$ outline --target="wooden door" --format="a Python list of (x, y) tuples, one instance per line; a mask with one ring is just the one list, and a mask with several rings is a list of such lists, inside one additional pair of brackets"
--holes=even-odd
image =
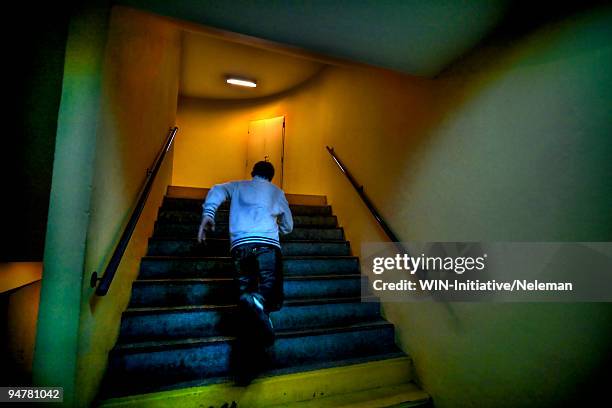
[(283, 183), (283, 166), (285, 118), (282, 116), (269, 119), (255, 120), (249, 122), (247, 149), (247, 156), (245, 172), (247, 179), (252, 178), (250, 174), (255, 163), (259, 161), (269, 161), (274, 167), (275, 171), (275, 175), (272, 182), (281, 188)]

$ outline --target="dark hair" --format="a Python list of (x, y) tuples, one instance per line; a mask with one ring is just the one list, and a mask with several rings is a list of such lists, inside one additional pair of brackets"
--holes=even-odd
[(274, 169), (273, 165), (269, 162), (264, 161), (260, 161), (255, 164), (251, 173), (251, 176), (255, 177), (256, 176), (262, 177), (270, 181), (274, 178)]

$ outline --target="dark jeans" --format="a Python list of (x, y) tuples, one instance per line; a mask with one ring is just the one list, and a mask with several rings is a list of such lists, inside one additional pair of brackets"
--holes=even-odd
[(267, 313), (280, 310), (284, 300), (283, 285), (282, 259), (280, 250), (273, 245), (254, 243), (241, 245), (234, 248), (231, 253), (234, 263), (235, 270), (239, 288), (239, 295), (249, 292), (260, 295), (263, 299), (264, 309)]

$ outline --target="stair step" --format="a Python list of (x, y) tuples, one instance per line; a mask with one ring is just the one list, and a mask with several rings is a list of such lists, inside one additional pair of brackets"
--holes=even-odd
[[(208, 337), (173, 341), (122, 344), (115, 347), (110, 356), (109, 378), (113, 383), (122, 384), (130, 383), (131, 392), (153, 390), (161, 386), (184, 381), (201, 380), (209, 378), (226, 376), (230, 374), (230, 358), (235, 341), (234, 337)], [(322, 329), (315, 329), (278, 333), (274, 345), (266, 351), (266, 370), (281, 369), (322, 362), (331, 363), (335, 360), (381, 355), (400, 351), (395, 345), (393, 325), (385, 321), (379, 321)]]
[[(182, 211), (163, 211), (158, 214), (157, 224), (171, 223), (176, 224), (199, 225), (202, 216), (201, 213)], [(293, 218), (294, 227), (305, 227), (312, 226), (333, 228), (337, 227), (337, 217), (334, 215), (294, 215)], [(229, 221), (229, 211), (218, 210), (214, 219), (216, 224), (227, 224)]]
[[(234, 266), (231, 257), (182, 257), (171, 256), (167, 257), (144, 257), (141, 262), (139, 279), (187, 278), (232, 277), (234, 273)], [(359, 274), (359, 258), (351, 256), (332, 257), (318, 256), (302, 256), (300, 257), (283, 257), (283, 272), (285, 276), (296, 276), (355, 274)]]
[[(236, 332), (237, 318), (237, 305), (207, 305), (201, 306), (138, 308), (129, 309), (124, 312), (121, 324), (119, 343), (139, 341), (162, 340), (207, 336), (215, 336), (232, 335)], [(361, 298), (339, 298), (333, 299), (299, 300), (286, 302), (280, 311), (272, 313), (271, 316), (275, 329), (279, 331), (288, 331), (302, 329), (331, 327), (346, 324), (372, 321), (380, 319), (380, 306), (376, 301), (366, 302), (361, 302)]]
[[(174, 211), (179, 211), (194, 212), (201, 216), (203, 208), (202, 205), (204, 200), (175, 198), (166, 197), (163, 201), (159, 212)], [(290, 204), (290, 209), (293, 215), (332, 215), (332, 208), (328, 205), (304, 205)], [(228, 211), (230, 206), (228, 202), (226, 202), (219, 207), (218, 210)]]
[[(198, 243), (195, 238), (149, 238), (147, 256), (179, 255), (192, 256), (216, 256), (229, 254), (230, 248), (230, 239), (212, 238), (207, 239), (205, 243)], [(324, 241), (302, 240), (295, 240), (293, 241), (284, 241), (281, 247), (282, 254), (286, 256), (322, 255), (333, 256), (343, 256), (350, 255), (350, 244), (346, 241)]]
[[(295, 227), (291, 233), (280, 236), (281, 241), (290, 240), (345, 240), (343, 228), (337, 227), (330, 227), (320, 228), (316, 226), (307, 226), (305, 227)], [(191, 224), (169, 223), (156, 223), (154, 229), (153, 237), (158, 238), (191, 238), (197, 235), (199, 224), (195, 223)], [(228, 224), (217, 224), (215, 231), (207, 231), (207, 238), (229, 238)]]
[(234, 363), (262, 353), (240, 354), (240, 348), (249, 345), (249, 339), (235, 339), (240, 324), (237, 314), (237, 291), (233, 261), (229, 255), (229, 206), (227, 202), (217, 210), (216, 231), (209, 233), (205, 244), (198, 244), (195, 238), (201, 217), (201, 206), (206, 189), (170, 187), (159, 211), (153, 237), (149, 239), (148, 255), (142, 258), (138, 280), (134, 281), (128, 309), (122, 315), (119, 339), (111, 352), (101, 395), (113, 398), (102, 401), (101, 406), (143, 407), (180, 406), (196, 407), (229, 406), (325, 407), (338, 406), (368, 407), (397, 406), (422, 406), (429, 402), (428, 396), (413, 385), (411, 360), (394, 344), (394, 326), (381, 317), (379, 299), (361, 297), (366, 279), (360, 275), (359, 258), (350, 255), (350, 246), (324, 196), (287, 195), (294, 218), (294, 232), (282, 238), (285, 306), (279, 311), (271, 314), (276, 333), (276, 342), (266, 350), (260, 363), (261, 375), (247, 387), (236, 386), (230, 381)]
[(401, 408), (432, 407), (430, 396), (425, 392), (412, 383), (363, 390), (354, 392), (329, 396), (320, 396), (308, 400), (278, 404), (267, 406), (270, 408), (334, 408), (338, 407), (351, 408), (385, 408), (392, 407)]
[[(191, 187), (181, 186), (168, 186), (166, 198), (180, 198), (193, 199), (202, 202), (210, 189), (208, 188)], [(285, 193), (286, 198), (290, 205), (292, 204), (303, 205), (327, 205), (326, 196), (318, 195), (295, 194), (291, 193)]]
[[(353, 393), (370, 392), (379, 399), (386, 395), (379, 390), (387, 389), (389, 396), (402, 392), (415, 391), (413, 398), (404, 400), (414, 402), (427, 399), (428, 395), (421, 391), (412, 383), (412, 363), (408, 357), (404, 356), (358, 363), (344, 364), (337, 359), (338, 366), (294, 373), (256, 378), (249, 386), (236, 386), (230, 382), (203, 385), (195, 384), (177, 389), (105, 400), (100, 403), (100, 407), (151, 408), (159, 408), (171, 406), (186, 408), (214, 407), (231, 406), (233, 402), (239, 407), (267, 407), (283, 404), (318, 402), (327, 403), (327, 398), (339, 397), (339, 403), (331, 406), (343, 406), (342, 401), (348, 401)], [(393, 406), (388, 405), (369, 405), (369, 407)]]
[[(237, 302), (237, 288), (233, 278), (202, 278), (200, 279), (160, 279), (136, 280), (133, 284), (129, 307), (148, 306), (173, 306), (213, 304), (229, 304)], [(301, 299), (349, 297), (357, 297), (361, 295), (362, 275), (347, 275), (289, 276), (284, 279), (284, 292), (286, 300)]]

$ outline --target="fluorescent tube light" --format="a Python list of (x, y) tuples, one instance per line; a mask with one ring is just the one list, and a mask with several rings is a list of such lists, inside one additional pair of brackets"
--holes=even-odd
[(257, 86), (256, 82), (254, 81), (242, 79), (231, 77), (226, 78), (226, 83), (239, 86), (254, 88)]

